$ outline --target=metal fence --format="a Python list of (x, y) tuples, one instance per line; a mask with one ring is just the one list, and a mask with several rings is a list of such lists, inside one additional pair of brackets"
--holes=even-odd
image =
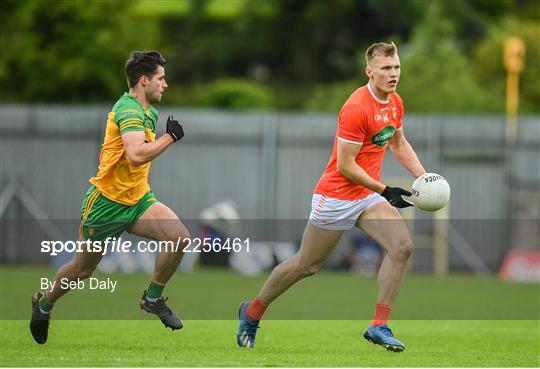
[[(336, 114), (317, 114), (274, 112), (231, 112), (160, 107), (161, 118), (172, 114), (184, 123), (186, 136), (152, 163), (150, 184), (157, 197), (176, 211), (181, 218), (196, 219), (201, 210), (223, 199), (232, 199), (237, 203), (240, 215), (245, 219), (306, 219), (310, 209), (311, 193), (330, 156), (336, 127)], [(444, 174), (451, 186), (450, 218), (457, 221), (471, 220), (460, 233), (491, 269), (496, 269), (508, 247), (537, 248), (540, 237), (528, 223), (537, 224), (540, 210), (540, 118), (536, 116), (521, 117), (516, 145), (508, 148), (504, 139), (504, 117), (480, 115), (435, 115), (409, 115), (405, 116), (404, 131), (427, 170)], [(79, 216), (82, 198), (88, 187), (88, 179), (95, 174), (109, 105), (86, 106), (0, 105), (0, 188), (5, 190), (10, 183), (25, 191), (48, 217), (55, 219), (75, 219)], [(383, 168), (383, 179), (405, 179), (412, 183), (412, 179), (388, 151)], [(3, 218), (16, 218), (25, 216), (8, 197), (4, 190), (0, 208)], [(506, 225), (483, 235), (474, 231), (474, 223), (496, 221)], [(450, 252), (450, 263), (457, 269), (467, 264), (460, 255)], [(160, 123), (158, 132), (165, 129)]]

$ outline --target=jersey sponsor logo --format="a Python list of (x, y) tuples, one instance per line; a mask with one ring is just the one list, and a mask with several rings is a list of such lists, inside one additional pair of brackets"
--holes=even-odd
[(393, 136), (395, 132), (395, 127), (391, 126), (386, 126), (380, 131), (371, 138), (371, 142), (375, 145), (382, 147), (386, 145), (388, 142)]

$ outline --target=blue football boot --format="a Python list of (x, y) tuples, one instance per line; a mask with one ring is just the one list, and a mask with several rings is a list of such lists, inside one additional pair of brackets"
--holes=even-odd
[(387, 350), (397, 352), (401, 352), (405, 349), (405, 345), (401, 342), (399, 340), (395, 339), (391, 330), (386, 324), (375, 326), (369, 326), (364, 333), (364, 338), (370, 342), (383, 346)]
[(249, 306), (251, 302), (247, 301), (241, 304), (239, 310), (239, 326), (237, 336), (237, 344), (242, 347), (254, 348), (256, 334), (259, 327), (259, 320), (252, 320), (247, 316), (246, 311)]

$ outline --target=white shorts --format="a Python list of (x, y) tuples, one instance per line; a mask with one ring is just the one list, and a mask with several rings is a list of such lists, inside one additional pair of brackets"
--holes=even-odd
[(324, 195), (314, 194), (312, 198), (312, 208), (309, 219), (309, 222), (316, 227), (331, 230), (348, 230), (352, 228), (363, 211), (376, 204), (387, 200), (377, 193), (373, 193), (363, 198), (356, 200), (341, 200), (328, 197)]

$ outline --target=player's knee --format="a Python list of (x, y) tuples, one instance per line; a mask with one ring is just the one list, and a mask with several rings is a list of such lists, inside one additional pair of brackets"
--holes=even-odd
[(321, 266), (317, 264), (314, 264), (307, 267), (304, 272), (305, 276), (311, 276), (319, 272)]
[(180, 240), (183, 245), (187, 245), (188, 244), (190, 239), (191, 239), (191, 235), (189, 231), (188, 230), (184, 228), (176, 232), (175, 237), (173, 237), (173, 241), (175, 242), (179, 240)]
[(302, 278), (311, 276), (315, 274), (319, 271), (321, 266), (317, 264), (298, 264), (295, 269), (296, 269), (296, 274), (298, 274)]
[(400, 260), (407, 260), (412, 254), (414, 250), (414, 246), (411, 240), (409, 239), (403, 239), (398, 243), (394, 249), (393, 254), (392, 256)]

